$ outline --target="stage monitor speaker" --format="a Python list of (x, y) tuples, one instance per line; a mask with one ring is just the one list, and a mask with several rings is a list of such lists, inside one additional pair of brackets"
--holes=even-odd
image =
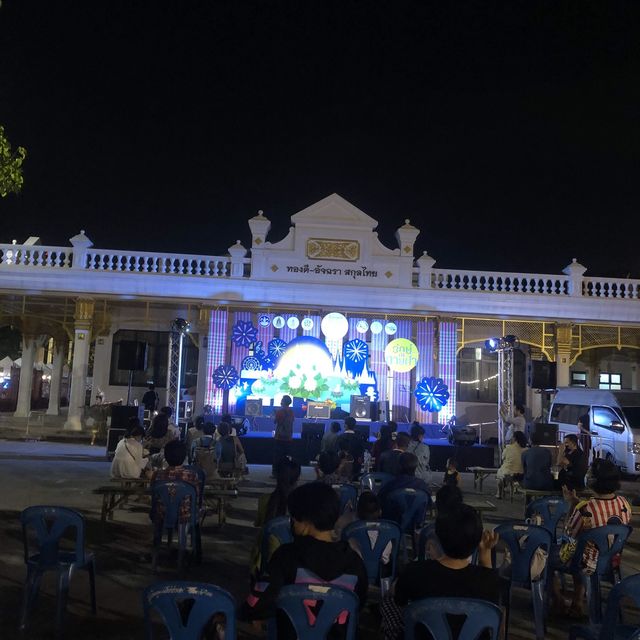
[(121, 341), (118, 346), (118, 359), (117, 368), (121, 370), (136, 371), (144, 371), (147, 367), (147, 343), (138, 341)]
[(355, 434), (367, 444), (369, 443), (370, 431), (370, 425), (366, 424), (357, 424), (354, 428)]
[(556, 379), (556, 363), (545, 360), (531, 360), (529, 366), (529, 386), (534, 389), (545, 390), (555, 389), (557, 384)]
[(370, 403), (371, 403), (369, 396), (360, 396), (352, 395), (350, 398), (350, 415), (357, 419), (370, 419), (371, 411)]
[(554, 423), (535, 423), (533, 428), (531, 438), (534, 443), (544, 446), (556, 446), (558, 443), (558, 424)]
[(109, 428), (107, 431), (106, 458), (111, 459), (114, 457), (116, 447), (118, 443), (125, 435), (127, 429), (117, 428)]
[(187, 400), (185, 401), (179, 401), (178, 410), (178, 419), (180, 420), (191, 421), (193, 414), (193, 400)]
[(245, 416), (259, 417), (263, 415), (263, 407), (261, 398), (248, 398), (245, 403)]
[(306, 417), (309, 418), (325, 419), (329, 419), (331, 415), (331, 407), (328, 403), (320, 402), (308, 401), (307, 406), (307, 410)]
[(142, 426), (144, 418), (144, 406), (116, 405), (111, 405), (110, 410), (111, 413), (109, 426), (112, 428), (127, 428), (130, 417), (135, 417), (139, 419)]
[(301, 438), (304, 440), (321, 440), (324, 435), (325, 429), (325, 423), (309, 422), (303, 422), (302, 425)]

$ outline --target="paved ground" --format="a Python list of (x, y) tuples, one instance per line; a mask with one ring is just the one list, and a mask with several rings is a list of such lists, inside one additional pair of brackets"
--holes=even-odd
[[(165, 562), (157, 574), (152, 573), (149, 561), (150, 528), (145, 504), (135, 504), (118, 511), (115, 520), (102, 526), (100, 522), (100, 497), (92, 494), (92, 489), (107, 482), (109, 467), (102, 447), (64, 443), (0, 440), (0, 482), (3, 489), (0, 507), (0, 636), (10, 638), (17, 628), (25, 572), (23, 562), (19, 512), (32, 504), (58, 504), (79, 509), (86, 516), (88, 547), (97, 554), (97, 588), (99, 613), (97, 619), (90, 614), (86, 574), (74, 576), (71, 587), (65, 638), (143, 638), (141, 591), (156, 580), (176, 578), (176, 573), (170, 562)], [(203, 532), (204, 559), (202, 565), (188, 569), (188, 578), (214, 583), (226, 588), (240, 601), (246, 596), (249, 551), (256, 535), (252, 523), (259, 495), (270, 490), (272, 483), (268, 480), (269, 468), (252, 465), (249, 479), (241, 485), (239, 498), (234, 501), (227, 525), (219, 530), (213, 517), (206, 522)], [(36, 639), (53, 637), (50, 630), (55, 604), (55, 586), (52, 580), (45, 580), (41, 599), (31, 617), (32, 623), (25, 637)], [(533, 638), (530, 603), (525, 592), (516, 596), (510, 638), (521, 640)], [(518, 499), (512, 503), (492, 500), (495, 484), (489, 479), (485, 485), (485, 497), (497, 504), (497, 512), (485, 514), (485, 525), (490, 527), (509, 519), (522, 517), (522, 502)], [(640, 571), (640, 538), (635, 533), (624, 555), (625, 574)], [(362, 637), (379, 638), (379, 622), (375, 610), (367, 610), (361, 619)], [(568, 638), (568, 622), (550, 617), (548, 638)], [(467, 495), (473, 493), (472, 476), (463, 473), (463, 489)], [(257, 637), (251, 628), (241, 627), (240, 638)], [(635, 494), (637, 486), (625, 481), (624, 491)], [(304, 468), (303, 479), (312, 479), (312, 469)]]

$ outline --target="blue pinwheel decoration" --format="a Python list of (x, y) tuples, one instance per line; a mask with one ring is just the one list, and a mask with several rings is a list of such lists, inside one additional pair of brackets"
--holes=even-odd
[(275, 364), (284, 353), (288, 344), (283, 340), (279, 338), (275, 338), (268, 342), (267, 348), (270, 360)]
[(219, 389), (228, 390), (237, 384), (239, 377), (238, 373), (234, 366), (230, 365), (221, 365), (216, 368), (212, 375), (215, 386)]
[(368, 347), (367, 343), (359, 339), (352, 339), (345, 343), (344, 350), (345, 359), (354, 363), (359, 363), (366, 359), (368, 355)]
[(242, 347), (248, 347), (256, 341), (258, 331), (251, 321), (239, 321), (233, 326), (231, 339), (235, 345)]
[(414, 391), (414, 394), (421, 409), (430, 412), (436, 412), (440, 411), (442, 407), (446, 405), (449, 399), (450, 395), (448, 387), (441, 378), (431, 377), (424, 377), (417, 385)]

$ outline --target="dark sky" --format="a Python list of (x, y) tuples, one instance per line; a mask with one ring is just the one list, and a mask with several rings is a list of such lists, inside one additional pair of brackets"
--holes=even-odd
[(221, 254), (238, 238), (249, 245), (248, 218), (261, 208), (273, 222), (272, 242), (284, 236), (292, 214), (335, 191), (378, 220), (381, 240), (394, 247), (393, 231), (408, 217), (421, 230), (417, 250), (427, 249), (440, 266), (557, 273), (576, 256), (594, 275), (640, 275), (639, 235), (640, 187), (640, 3), (576, 1), (468, 2), (310, 0), (283, 2), (250, 0), (160, 1), (112, 0), (64, 1), (4, 0), (0, 12), (0, 119), (12, 143), (27, 147), (24, 193), (0, 200), (0, 243), (38, 234), (46, 244), (63, 244), (83, 227), (96, 246)]

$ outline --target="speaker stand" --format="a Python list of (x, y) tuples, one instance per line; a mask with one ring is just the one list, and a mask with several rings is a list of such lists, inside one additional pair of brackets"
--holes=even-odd
[(128, 387), (127, 398), (127, 406), (130, 406), (130, 399), (131, 395), (132, 381), (134, 373), (134, 370), (130, 370), (129, 373)]

